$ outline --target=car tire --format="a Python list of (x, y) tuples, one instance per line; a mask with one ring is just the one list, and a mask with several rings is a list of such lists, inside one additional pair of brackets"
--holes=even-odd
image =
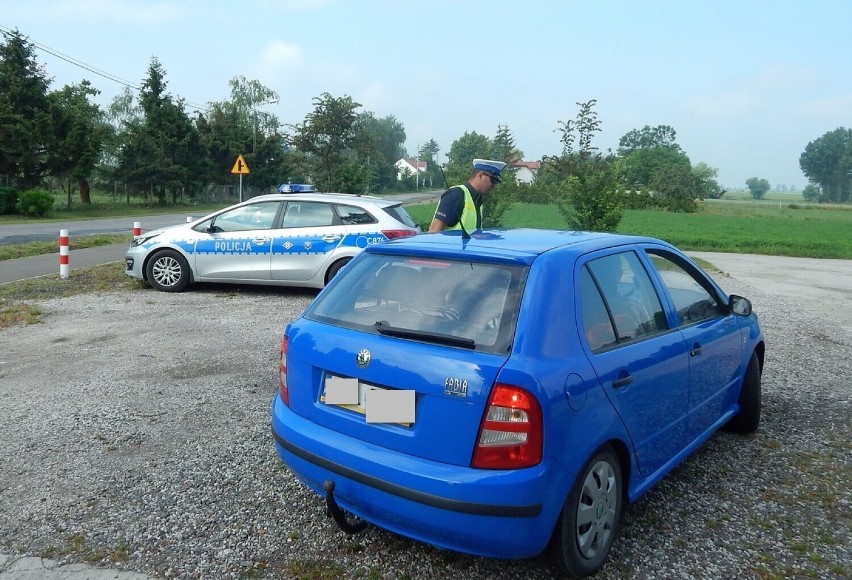
[(728, 429), (736, 433), (747, 434), (756, 432), (759, 426), (761, 411), (761, 369), (757, 354), (753, 352), (746, 370), (738, 402), (740, 408), (738, 412), (728, 423)]
[(160, 291), (169, 292), (180, 292), (186, 289), (190, 282), (190, 271), (188, 263), (184, 257), (177, 251), (166, 249), (158, 252), (149, 259), (146, 266), (146, 272), (147, 280), (152, 287)]
[(592, 574), (602, 566), (607, 559), (619, 526), (624, 498), (621, 466), (611, 447), (605, 447), (593, 456), (584, 467), (572, 488), (564, 505), (550, 542), (550, 554), (559, 570), (569, 577), (582, 577)]
[(327, 285), (352, 258), (344, 258), (335, 262), (331, 265), (327, 271), (325, 278), (325, 284)]

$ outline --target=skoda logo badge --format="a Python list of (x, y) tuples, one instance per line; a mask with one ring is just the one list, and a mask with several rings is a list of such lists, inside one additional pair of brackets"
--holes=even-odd
[(356, 358), (356, 363), (358, 367), (362, 368), (366, 368), (369, 364), (371, 360), (371, 353), (366, 349), (362, 349), (357, 353)]

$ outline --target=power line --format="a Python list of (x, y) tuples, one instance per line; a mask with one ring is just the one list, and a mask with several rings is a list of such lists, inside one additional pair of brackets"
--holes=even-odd
[[(138, 85), (90, 65), (34, 40), (30, 37), (27, 37), (28, 41), (37, 48), (47, 53), (71, 64), (109, 80), (117, 83), (136, 91), (141, 91), (142, 87)], [(185, 101), (187, 105), (209, 113), (209, 109), (205, 106)], [(0, 25), (0, 32), (7, 36), (11, 36), (13, 31), (5, 26)]]

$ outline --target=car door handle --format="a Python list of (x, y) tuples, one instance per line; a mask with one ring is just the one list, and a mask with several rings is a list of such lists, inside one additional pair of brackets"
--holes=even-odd
[(323, 241), (327, 242), (331, 242), (339, 240), (342, 237), (339, 235), (333, 235), (329, 234), (322, 237)]
[(702, 352), (702, 347), (699, 345), (695, 345), (689, 352), (689, 356), (694, 357), (700, 355)]
[(266, 244), (269, 240), (269, 238), (256, 238), (252, 240), (255, 245), (259, 245)]
[(630, 384), (633, 380), (632, 374), (627, 376), (616, 379), (612, 382), (612, 387), (616, 389), (624, 387)]

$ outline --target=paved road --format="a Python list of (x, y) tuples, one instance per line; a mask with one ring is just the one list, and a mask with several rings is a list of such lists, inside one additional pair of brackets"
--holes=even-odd
[[(170, 214), (133, 217), (109, 218), (64, 222), (12, 225), (0, 225), (0, 245), (33, 241), (58, 241), (59, 229), (68, 229), (70, 237), (110, 233), (124, 233), (131, 234), (134, 222), (139, 221), (143, 232), (167, 226), (185, 223), (188, 217), (199, 218), (203, 215)], [(0, 261), (0, 284), (41, 276), (59, 274), (59, 256), (58, 252), (28, 258)], [(73, 275), (73, 269), (86, 267), (123, 260), (128, 244), (111, 245), (71, 251), (69, 258), (69, 265)], [(432, 190), (421, 192), (396, 195), (392, 197), (408, 204), (433, 200), (440, 195), (441, 191)]]
[[(144, 232), (150, 230), (186, 222), (188, 217), (199, 218), (212, 212), (206, 211), (201, 213), (183, 213), (152, 215), (142, 215), (135, 217), (105, 218), (60, 222), (56, 221), (26, 224), (0, 225), (0, 245), (19, 243), (31, 241), (45, 241), (58, 240), (60, 229), (67, 229), (71, 238), (88, 235), (101, 234), (132, 233), (134, 222), (139, 221)], [(386, 197), (409, 203), (415, 203), (433, 200), (440, 196), (441, 190), (431, 190), (414, 193), (399, 194)]]

